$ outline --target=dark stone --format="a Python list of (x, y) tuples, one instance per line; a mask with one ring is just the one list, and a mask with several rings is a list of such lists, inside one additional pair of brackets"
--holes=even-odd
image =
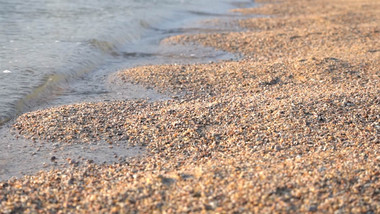
[(309, 207), (309, 212), (314, 212), (318, 211), (318, 207), (315, 205), (313, 205)]

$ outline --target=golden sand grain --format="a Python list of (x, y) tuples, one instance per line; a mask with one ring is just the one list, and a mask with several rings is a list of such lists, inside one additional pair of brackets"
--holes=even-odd
[(272, 15), (267, 18), (252, 18), (239, 21), (239, 25), (246, 31), (238, 32), (183, 35), (166, 39), (164, 43), (194, 42), (228, 51), (244, 53), (245, 59), (208, 64), (144, 66), (125, 70), (118, 74), (123, 80), (155, 88), (162, 92), (177, 94), (178, 99), (157, 102), (131, 101), (69, 105), (25, 114), (18, 119), (14, 127), (21, 135), (35, 139), (57, 141), (64, 143), (83, 142), (105, 139), (116, 141), (126, 138), (130, 143), (147, 145), (149, 155), (123, 163), (108, 165), (90, 165), (46, 172), (0, 183), (0, 212), (65, 212), (148, 213), (156, 212), (177, 213), (183, 212), (248, 213), (380, 213), (380, 92), (379, 1), (346, 1), (336, 0), (324, 1), (287, 0), (263, 4), (260, 8), (235, 10), (244, 13), (258, 13)]

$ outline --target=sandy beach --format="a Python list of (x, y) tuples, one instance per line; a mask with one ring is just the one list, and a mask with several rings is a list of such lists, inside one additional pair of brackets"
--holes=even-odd
[[(50, 213), (209, 213), (380, 213), (380, 2), (375, 0), (323, 0), (318, 2), (305, 0), (281, 0), (277, 1), (263, 1), (258, 8), (235, 9), (234, 13), (246, 14), (248, 18), (228, 23), (239, 27), (240, 31), (180, 35), (162, 40), (163, 45), (201, 45), (242, 55), (242, 59), (198, 64), (147, 65), (124, 70), (117, 73), (121, 82), (137, 84), (154, 89), (173, 98), (159, 101), (136, 100), (68, 105), (26, 113), (17, 119), (12, 130), (17, 136), (36, 141), (58, 142), (62, 145), (100, 141), (111, 145), (120, 142), (146, 147), (146, 155), (110, 164), (99, 165), (89, 162), (79, 166), (73, 162), (67, 169), (43, 171), (36, 174), (0, 182), (0, 213), (37, 212)], [(265, 15), (252, 19), (252, 14)]]

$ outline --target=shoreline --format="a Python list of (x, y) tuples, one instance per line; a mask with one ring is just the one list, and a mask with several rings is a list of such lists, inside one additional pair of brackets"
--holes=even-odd
[[(216, 61), (236, 57), (228, 53), (201, 46), (179, 46), (159, 45), (159, 38), (177, 34), (181, 31), (191, 33), (204, 31), (202, 18), (215, 16), (207, 13), (197, 16), (192, 14), (184, 20), (180, 19), (171, 26), (164, 24), (160, 25), (160, 29), (151, 29), (152, 36), (145, 37), (138, 44), (128, 45), (128, 52), (119, 49), (120, 60), (102, 67), (85, 76), (79, 81), (69, 82), (62, 94), (49, 102), (38, 106), (31, 106), (30, 112), (70, 105), (77, 105), (86, 103), (115, 102), (122, 100), (144, 100), (155, 101), (171, 99), (169, 94), (159, 94), (154, 88), (115, 81), (116, 71), (145, 64), (156, 64), (181, 62), (194, 63)], [(17, 118), (15, 118), (0, 127), (0, 133), (2, 140), (0, 151), (4, 151), (0, 158), (0, 181), (4, 181), (14, 176), (18, 177), (34, 174), (41, 170), (46, 171), (68, 167), (73, 162), (85, 163), (89, 161), (98, 164), (106, 163), (110, 164), (134, 156), (141, 156), (141, 150), (146, 150), (140, 146), (129, 146), (124, 143), (116, 142), (109, 146), (109, 138), (101, 140), (93, 139), (88, 143), (79, 142), (63, 145), (58, 142), (52, 142), (48, 139), (40, 140), (34, 137), (30, 140), (18, 135), (13, 131), (9, 131)], [(210, 23), (204, 26), (211, 26)], [(160, 32), (157, 36), (156, 31)]]
[(238, 22), (242, 32), (229, 32), (173, 36), (162, 43), (186, 44), (197, 43), (225, 51), (244, 54), (244, 58), (206, 64), (162, 65), (143, 66), (127, 69), (118, 73), (121, 80), (176, 95), (176, 99), (152, 102), (136, 101), (121, 101), (63, 106), (24, 114), (18, 118), (14, 126), (21, 135), (71, 144), (79, 139), (118, 141), (122, 138), (132, 145), (146, 145), (148, 156), (125, 162), (105, 165), (89, 163), (83, 166), (44, 172), (14, 180), (0, 182), (0, 212), (37, 210), (71, 212), (250, 212), (258, 213), (279, 212), (340, 212), (347, 213), (380, 212), (379, 202), (380, 174), (379, 138), (380, 126), (379, 73), (380, 53), (376, 38), (380, 36), (379, 15), (376, 11), (380, 6), (376, 1), (351, 1), (343, 5), (340, 0), (321, 2), (317, 5), (310, 1), (290, 0), (263, 4), (260, 8), (234, 10), (243, 13), (259, 13), (274, 16), (269, 18), (249, 18)]
[[(1, 69), (2, 89), (0, 104), (0, 126), (24, 113), (48, 106), (53, 101), (67, 97), (60, 104), (69, 104), (71, 99), (81, 103), (87, 97), (80, 94), (88, 92), (92, 96), (100, 96), (107, 90), (96, 83), (102, 81), (101, 77), (94, 79), (92, 74), (108, 75), (115, 64), (125, 67), (132, 65), (146, 64), (151, 62), (164, 63), (169, 56), (157, 56), (156, 49), (161, 39), (187, 30), (194, 31), (198, 29), (187, 29), (186, 24), (194, 23), (204, 18), (216, 16), (229, 8), (234, 8), (227, 2), (216, 4), (213, 10), (206, 9), (214, 1), (197, 3), (203, 5), (203, 13), (197, 14), (191, 10), (196, 4), (192, 3), (182, 3), (191, 6), (183, 10), (179, 5), (183, 4), (176, 1), (167, 11), (163, 11), (168, 3), (159, 3), (150, 13), (138, 20), (137, 14), (145, 12), (140, 8), (135, 9), (136, 14), (130, 12), (128, 8), (121, 8), (111, 17), (102, 17), (113, 25), (114, 31), (111, 26), (104, 25), (101, 29), (103, 22), (94, 20), (93, 28), (97, 27), (96, 33), (86, 36), (79, 31), (54, 37), (45, 41), (38, 40), (46, 37), (31, 35), (23, 46), (16, 37), (19, 32), (15, 29), (14, 35), (8, 35), (9, 38), (16, 36), (8, 43), (6, 37), (1, 39), (4, 50), (11, 49), (8, 44), (18, 46), (15, 50), (23, 49), (22, 53), (12, 57), (12, 52), (7, 53), (0, 51), (3, 56), (0, 65), (5, 72), (4, 74)], [(31, 28), (31, 33), (37, 33), (32, 30), (48, 31), (43, 35), (47, 36), (50, 29), (46, 29), (46, 25), (55, 25), (49, 22), (56, 18), (65, 24), (71, 16), (61, 16), (55, 17), (54, 12), (51, 18), (37, 19), (41, 28)], [(33, 49), (32, 44), (43, 42), (52, 43), (50, 49)], [(8, 16), (13, 11), (7, 12), (7, 4), (10, 8), (14, 3), (2, 3), (6, 5), (4, 9), (5, 19), (12, 19)], [(112, 12), (108, 11), (118, 7), (113, 3), (103, 11), (103, 15)], [(54, 52), (60, 60), (51, 59), (50, 54), (61, 48), (62, 54)], [(30, 14), (39, 7), (43, 7), (40, 2), (30, 8)], [(80, 13), (79, 8), (72, 8), (70, 11)], [(143, 3), (131, 3), (131, 8)], [(12, 65), (12, 58), (17, 61), (18, 65)], [(127, 10), (128, 16), (124, 16), (122, 10)], [(126, 7), (127, 3), (121, 3), (119, 7)], [(45, 13), (38, 15), (43, 18), (49, 12)], [(91, 25), (88, 21), (82, 24), (86, 26)], [(26, 11), (20, 11), (21, 18)], [(27, 27), (20, 23), (20, 29)], [(59, 7), (51, 9), (51, 13), (54, 9), (60, 11)], [(148, 3), (145, 8), (152, 7)], [(22, 86), (21, 80), (26, 82)], [(20, 4), (20, 9), (25, 5)], [(63, 7), (71, 3), (65, 3)], [(79, 7), (85, 6), (79, 3)], [(96, 11), (96, 5), (92, 9)], [(66, 26), (70, 31), (70, 25)], [(9, 33), (5, 32), (4, 37)], [(86, 19), (84, 15), (80, 17)], [(25, 57), (21, 55), (27, 53)], [(128, 17), (123, 19), (119, 17)], [(22, 38), (21, 34), (18, 38)]]

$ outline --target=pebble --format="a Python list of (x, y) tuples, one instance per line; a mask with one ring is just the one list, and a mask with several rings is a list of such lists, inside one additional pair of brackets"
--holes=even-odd
[(72, 166), (0, 182), (0, 213), (10, 213), (22, 210), (26, 212), (83, 212), (106, 213), (110, 212), (143, 213), (165, 212), (172, 213), (194, 213), (205, 212), (228, 213), (276, 213), (280, 212), (301, 213), (315, 212), (328, 213), (380, 213), (378, 191), (380, 187), (379, 174), (378, 138), (380, 113), (379, 86), (379, 52), (367, 52), (378, 44), (380, 16), (376, 9), (380, 4), (376, 1), (350, 1), (343, 4), (338, 0), (323, 0), (319, 3), (297, 0), (282, 0), (275, 3), (264, 4), (260, 7), (235, 10), (244, 13), (258, 13), (276, 16), (246, 19), (234, 22), (247, 30), (175, 36), (164, 40), (162, 44), (194, 42), (219, 49), (245, 55), (241, 60), (216, 62), (211, 64), (142, 66), (121, 71), (118, 75), (123, 81), (152, 87), (164, 93), (173, 94), (174, 99), (151, 102), (138, 100), (74, 104), (31, 112), (20, 116), (15, 123), (14, 131), (26, 138), (57, 143), (61, 145), (77, 143), (86, 145), (95, 142), (128, 143), (132, 145), (146, 145), (146, 155), (117, 163), (96, 165), (91, 161), (83, 161), (67, 160)]

